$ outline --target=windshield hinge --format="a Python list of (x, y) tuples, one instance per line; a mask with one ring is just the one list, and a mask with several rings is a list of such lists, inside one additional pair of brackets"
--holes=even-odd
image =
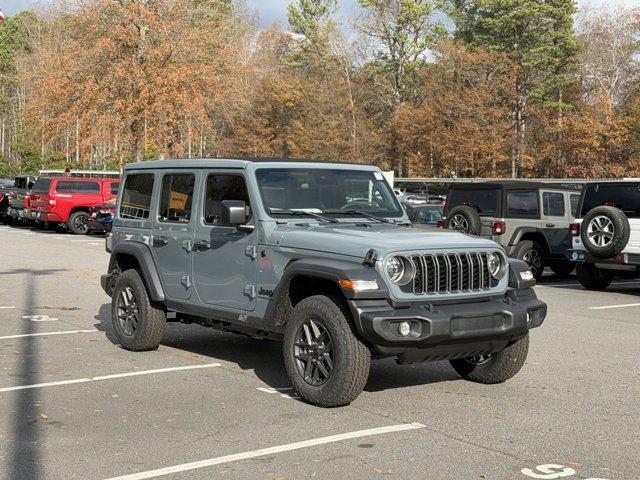
[(255, 246), (247, 246), (245, 249), (245, 255), (249, 256), (252, 260), (255, 260), (257, 257), (257, 250)]

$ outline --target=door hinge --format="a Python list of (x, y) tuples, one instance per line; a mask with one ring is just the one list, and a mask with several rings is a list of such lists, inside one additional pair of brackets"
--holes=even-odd
[(244, 288), (244, 295), (248, 297), (252, 300), (255, 299), (256, 295), (256, 290), (254, 285), (246, 285)]
[(186, 250), (188, 252), (192, 251), (193, 246), (192, 245), (192, 241), (190, 240), (184, 240), (182, 243), (182, 248)]
[(187, 289), (191, 287), (191, 281), (190, 276), (186, 275), (184, 275), (181, 280), (181, 284)]
[(245, 249), (245, 255), (249, 256), (252, 260), (255, 260), (257, 257), (257, 248), (254, 246), (247, 246)]

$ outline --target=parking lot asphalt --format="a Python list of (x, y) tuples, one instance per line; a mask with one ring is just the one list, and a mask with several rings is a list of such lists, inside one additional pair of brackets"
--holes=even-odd
[(535, 290), (549, 306), (549, 315), (541, 328), (532, 331), (528, 362), (518, 376), (503, 385), (480, 385), (462, 381), (446, 362), (401, 366), (391, 360), (375, 361), (364, 393), (348, 407), (321, 410), (297, 400), (285, 375), (279, 344), (192, 326), (170, 324), (158, 351), (134, 354), (118, 347), (111, 332), (109, 299), (98, 284), (108, 262), (103, 238), (75, 236), (2, 225), (0, 229), (0, 478), (21, 480), (34, 479), (301, 479), (384, 478), (445, 480), (554, 478), (628, 480), (640, 479), (640, 313), (640, 282), (618, 282), (605, 292), (587, 292), (574, 280), (546, 276)]

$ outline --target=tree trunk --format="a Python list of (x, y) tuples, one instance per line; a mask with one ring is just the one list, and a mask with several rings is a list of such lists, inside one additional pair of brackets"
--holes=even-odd
[(521, 85), (519, 82), (516, 88), (518, 98), (514, 110), (514, 140), (512, 152), (511, 178), (516, 178), (521, 174), (522, 160), (522, 152), (525, 138), (526, 116), (526, 99), (523, 94)]

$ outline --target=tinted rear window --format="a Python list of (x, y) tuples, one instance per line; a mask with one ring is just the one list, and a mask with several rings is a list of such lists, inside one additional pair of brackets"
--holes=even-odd
[(154, 182), (154, 174), (132, 174), (127, 176), (123, 191), (120, 209), (120, 217), (128, 219), (149, 219), (151, 200)]
[(499, 191), (496, 189), (453, 189), (449, 191), (447, 199), (447, 209), (449, 210), (455, 206), (466, 205), (474, 207), (481, 216), (495, 216), (498, 208)]
[(50, 178), (39, 178), (34, 184), (31, 190), (32, 192), (37, 193), (47, 193), (49, 190), (51, 183), (52, 179)]
[(621, 184), (619, 185), (588, 185), (586, 188), (580, 217), (584, 217), (591, 209), (599, 206), (606, 205), (613, 206), (621, 210), (630, 218), (640, 218), (640, 184)]
[(118, 195), (120, 183), (112, 183), (111, 186), (111, 194), (114, 195)]
[(56, 188), (56, 192), (61, 193), (75, 193), (96, 194), (100, 193), (100, 187), (98, 182), (88, 182), (66, 181), (58, 181)]

